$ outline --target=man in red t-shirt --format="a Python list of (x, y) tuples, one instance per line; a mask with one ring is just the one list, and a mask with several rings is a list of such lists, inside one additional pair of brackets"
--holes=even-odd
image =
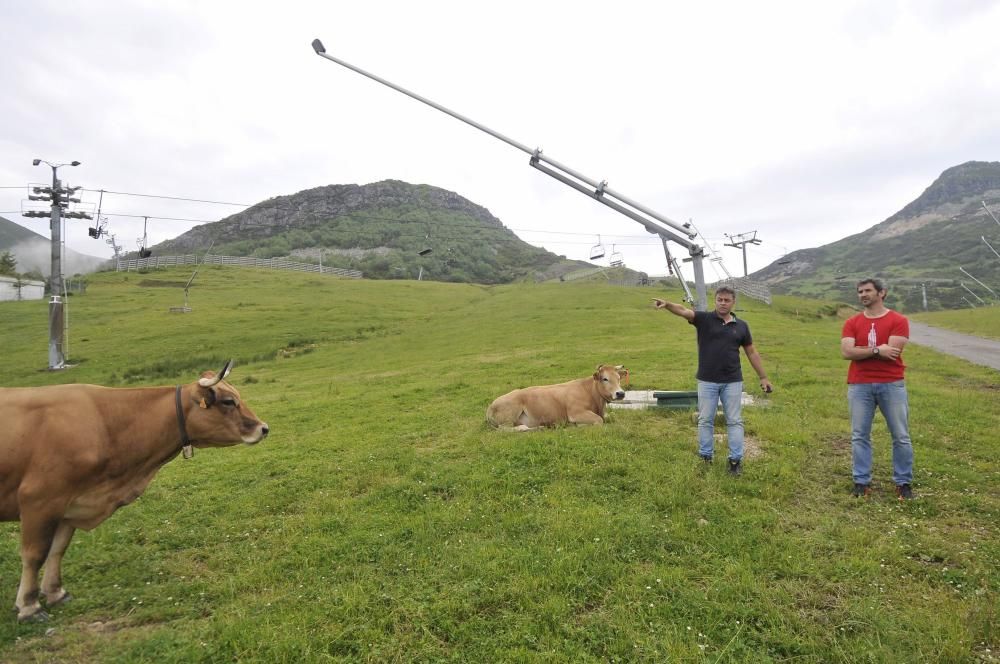
[(893, 478), (899, 500), (911, 499), (913, 452), (908, 429), (908, 399), (904, 379), (904, 366), (901, 355), (909, 336), (909, 324), (906, 317), (884, 306), (887, 289), (880, 279), (866, 278), (857, 283), (857, 293), (864, 310), (847, 320), (843, 327), (841, 342), (842, 357), (851, 362), (848, 373), (848, 389), (852, 434), (852, 468), (854, 483), (852, 494), (857, 497), (866, 497), (871, 493), (872, 465), (871, 430), (876, 407), (882, 412), (892, 437)]

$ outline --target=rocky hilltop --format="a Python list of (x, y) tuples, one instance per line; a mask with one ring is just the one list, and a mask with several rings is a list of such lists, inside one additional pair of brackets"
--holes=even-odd
[(486, 209), (453, 192), (427, 185), (413, 185), (397, 180), (386, 180), (366, 185), (349, 184), (324, 186), (305, 190), (290, 195), (271, 198), (216, 223), (199, 226), (180, 236), (159, 245), (165, 251), (189, 252), (203, 250), (213, 238), (216, 244), (267, 238), (295, 229), (303, 229), (323, 225), (333, 220), (359, 213), (407, 206), (432, 211), (447, 210), (492, 228), (503, 229), (503, 224)]
[(988, 293), (965, 275), (959, 267), (996, 290), (1000, 280), (1000, 262), (981, 238), (985, 238), (1000, 249), (1000, 228), (983, 207), (983, 201), (1000, 217), (1000, 162), (968, 162), (946, 170), (916, 199), (888, 218), (863, 232), (824, 246), (793, 252), (751, 276), (769, 283), (774, 291), (854, 302), (854, 284), (859, 277), (873, 275), (886, 279), (890, 285), (890, 306), (911, 311), (923, 309), (923, 298), (926, 290), (929, 309), (965, 307), (973, 297), (963, 287), (963, 283), (988, 299)]

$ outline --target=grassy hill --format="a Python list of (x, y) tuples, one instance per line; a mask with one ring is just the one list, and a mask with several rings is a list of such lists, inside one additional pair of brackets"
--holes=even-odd
[(369, 279), (424, 279), (438, 281), (495, 284), (526, 280), (541, 281), (555, 279), (571, 271), (595, 267), (587, 263), (570, 260), (524, 242), (489, 211), (455, 193), (432, 186), (387, 180), (364, 185), (329, 185), (269, 199), (218, 222), (200, 226), (152, 248), (156, 255), (203, 252), (212, 247), (213, 253), (264, 258), (291, 256), (297, 260), (362, 271)]
[(979, 307), (975, 309), (968, 308), (960, 310), (930, 312), (914, 314), (913, 318), (926, 324), (953, 330), (985, 338), (1000, 340), (1000, 307)]
[[(198, 451), (190, 462), (177, 458), (162, 470), (142, 498), (90, 533), (78, 533), (63, 566), (68, 589), (77, 597), (43, 626), (0, 622), (0, 661), (178, 662), (255, 661), (808, 661), (994, 661), (1000, 645), (997, 430), (1000, 426), (999, 375), (913, 345), (907, 348), (918, 500), (902, 505), (892, 498), (888, 435), (880, 419), (876, 426), (876, 495), (867, 503), (850, 498), (850, 447), (837, 305), (784, 297), (771, 306), (740, 300), (776, 389), (763, 406), (747, 408), (748, 457), (744, 477), (731, 479), (720, 463), (706, 472), (695, 457), (695, 430), (688, 412), (614, 411), (607, 426), (509, 434), (487, 428), (483, 411), (494, 397), (516, 387), (585, 377), (599, 362), (625, 363), (632, 371), (630, 389), (693, 389), (694, 333), (683, 321), (649, 308), (650, 296), (680, 293), (573, 283), (495, 286), (405, 281), (343, 281), (311, 275), (204, 267), (190, 293), (190, 314), (171, 314), (189, 272), (101, 273), (71, 304), (70, 371), (46, 373), (47, 309), (41, 303), (13, 302), (0, 306), (5, 352), (0, 385), (92, 382), (116, 385), (185, 383), (233, 355), (239, 363), (230, 378), (273, 432), (261, 446)], [(16, 524), (0, 524), (0, 590), (13, 602), (19, 569)]]

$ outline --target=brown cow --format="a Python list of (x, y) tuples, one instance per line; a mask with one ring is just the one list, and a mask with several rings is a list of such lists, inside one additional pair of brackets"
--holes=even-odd
[[(193, 447), (216, 447), (259, 443), (269, 432), (268, 426), (242, 403), (238, 391), (223, 380), (233, 366), (230, 359), (219, 374), (206, 370), (198, 381), (183, 386), (142, 388), (114, 388), (77, 384), (32, 388), (0, 388), (0, 521), (20, 521), (22, 572), (15, 604), (19, 621), (48, 619), (38, 600), (41, 593), (50, 608), (71, 598), (62, 585), (60, 564), (76, 528), (93, 529), (118, 509), (139, 497), (159, 469), (184, 449), (184, 457), (191, 457)], [(44, 562), (44, 576), (39, 590), (38, 573)]]
[(607, 402), (624, 399), (625, 394), (620, 385), (620, 377), (626, 373), (623, 367), (601, 364), (592, 376), (560, 384), (530, 387), (512, 391), (494, 400), (487, 410), (487, 420), (494, 426), (523, 431), (565, 423), (602, 425)]

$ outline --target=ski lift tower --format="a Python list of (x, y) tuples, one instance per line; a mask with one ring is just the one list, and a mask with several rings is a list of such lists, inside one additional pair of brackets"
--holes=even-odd
[[(704, 311), (708, 307), (703, 265), (704, 250), (695, 240), (697, 234), (690, 229), (690, 224), (683, 225), (671, 220), (609, 188), (606, 179), (599, 182), (575, 171), (542, 153), (540, 148), (533, 149), (419, 95), (328, 54), (319, 38), (312, 41), (312, 47), (317, 55), (391, 88), (476, 128), (530, 155), (529, 165), (639, 223), (650, 233), (659, 236), (663, 245), (668, 264), (673, 265), (688, 302), (693, 303), (696, 309)], [(667, 242), (673, 242), (687, 249), (693, 269), (696, 294), (692, 295), (675, 259), (670, 254)]]
[(756, 237), (757, 230), (745, 233), (734, 236), (726, 232), (726, 236), (731, 240), (723, 246), (732, 247), (742, 249), (743, 257), (744, 277), (748, 277), (747, 259), (746, 248), (747, 244), (761, 244), (762, 241)]

